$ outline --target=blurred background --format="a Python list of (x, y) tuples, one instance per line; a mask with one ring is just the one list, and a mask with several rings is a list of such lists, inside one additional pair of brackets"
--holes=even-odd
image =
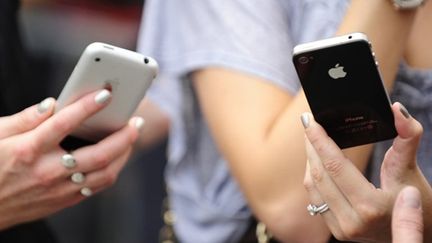
[[(46, 88), (40, 93), (40, 98), (50, 96), (57, 97), (73, 69), (81, 53), (87, 45), (95, 41), (104, 42), (128, 49), (135, 50), (138, 31), (144, 0), (23, 0), (20, 15), (22, 38), (29, 58), (29, 76), (32, 81)], [(150, 151), (136, 151), (133, 157), (121, 174), (115, 186), (108, 190), (89, 199), (78, 205), (63, 211), (49, 218), (49, 223), (61, 243), (112, 243), (157, 242), (159, 229), (162, 225), (161, 206), (164, 195), (163, 170), (165, 163), (165, 141)]]

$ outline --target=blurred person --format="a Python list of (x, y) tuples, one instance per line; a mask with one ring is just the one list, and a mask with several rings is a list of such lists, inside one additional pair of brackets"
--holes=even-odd
[(138, 131), (143, 123), (142, 118), (136, 117), (132, 118), (129, 124), (117, 132), (95, 144), (77, 149), (69, 153), (60, 147), (60, 142), (75, 128), (84, 120), (108, 104), (111, 98), (111, 93), (107, 90), (100, 90), (87, 95), (53, 115), (56, 100), (52, 98), (47, 98), (40, 103), (29, 107), (20, 112), (35, 97), (37, 89), (32, 89), (33, 84), (25, 82), (22, 76), (25, 67), (23, 53), (18, 31), (16, 15), (19, 5), (19, 1), (13, 0), (0, 1), (0, 84), (2, 88), (0, 92), (0, 149), (1, 153), (0, 176), (0, 242), (14, 243), (19, 242), (55, 242), (55, 238), (43, 222), (32, 222), (38, 219), (48, 216), (62, 209), (73, 205), (113, 184), (131, 152), (133, 143), (138, 138)]
[[(255, 237), (255, 229), (265, 234), (260, 239), (269, 237), (261, 222), (257, 227), (255, 217), (266, 225), (276, 239), (286, 242), (325, 242), (331, 235), (322, 218), (310, 216), (305, 208), (310, 202), (302, 183), (306, 158), (302, 141), (304, 136), (298, 117), (308, 106), (298, 81), (291, 59), (292, 49), (296, 44), (350, 32), (365, 32), (373, 43), (387, 88), (392, 88), (398, 67), (412, 29), (416, 11), (397, 11), (390, 0), (316, 1), (228, 1), (166, 1), (146, 0), (139, 50), (157, 59), (161, 67), (160, 74), (178, 95), (180, 102), (171, 103), (163, 99), (149, 98), (155, 103), (165, 109), (171, 120), (168, 161), (166, 173), (167, 190), (174, 221), (174, 235), (182, 242), (250, 242)], [(347, 155), (361, 170), (365, 169), (371, 150), (371, 145), (346, 150)]]

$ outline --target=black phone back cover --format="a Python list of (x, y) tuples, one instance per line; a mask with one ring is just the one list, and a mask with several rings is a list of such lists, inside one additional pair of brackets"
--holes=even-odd
[(362, 40), (346, 44), (317, 50), (295, 56), (294, 63), (309, 104), (315, 118), (324, 128), (330, 137), (337, 143), (340, 148), (346, 148), (394, 138), (397, 134), (394, 124), (394, 118), (386, 92), (368, 42)]

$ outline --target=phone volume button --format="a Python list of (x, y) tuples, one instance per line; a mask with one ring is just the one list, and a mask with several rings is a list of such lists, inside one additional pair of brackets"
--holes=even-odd
[(376, 58), (376, 56), (375, 52), (372, 52), (372, 55), (374, 59), (376, 66), (379, 66), (379, 64)]

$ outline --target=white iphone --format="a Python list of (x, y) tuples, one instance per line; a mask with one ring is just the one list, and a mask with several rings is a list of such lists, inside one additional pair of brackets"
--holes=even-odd
[(91, 44), (85, 49), (67, 82), (58, 98), (56, 112), (86, 94), (104, 88), (111, 90), (112, 94), (112, 100), (106, 107), (85, 121), (74, 131), (70, 135), (93, 142), (97, 141), (118, 130), (125, 125), (136, 109), (158, 72), (158, 65), (156, 61), (151, 58), (135, 52), (103, 43), (96, 42)]

